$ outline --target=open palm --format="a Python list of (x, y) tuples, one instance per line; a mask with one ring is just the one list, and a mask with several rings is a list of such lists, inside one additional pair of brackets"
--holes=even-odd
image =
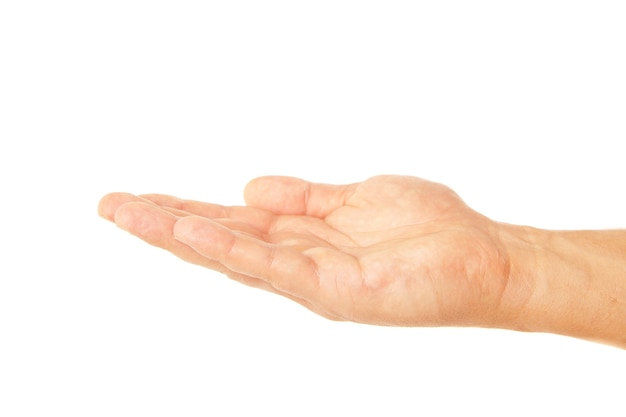
[(245, 190), (246, 207), (229, 207), (155, 194), (139, 196), (121, 193), (108, 194), (100, 203), (100, 214), (151, 244), (167, 249), (183, 259), (224, 273), (240, 282), (284, 295), (329, 318), (385, 325), (494, 325), (502, 311), (502, 302), (509, 283), (509, 262), (507, 254), (499, 240), (495, 223), (471, 209), (453, 192), (445, 186), (413, 177), (378, 176), (361, 183), (342, 186), (311, 183), (290, 177), (261, 177), (249, 183)]

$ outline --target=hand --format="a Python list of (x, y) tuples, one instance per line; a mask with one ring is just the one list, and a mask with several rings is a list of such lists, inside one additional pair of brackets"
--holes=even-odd
[(240, 282), (285, 296), (328, 318), (384, 325), (472, 325), (505, 327), (516, 306), (524, 304), (530, 293), (528, 283), (515, 282), (510, 273), (510, 257), (500, 237), (498, 224), (470, 209), (455, 193), (445, 186), (413, 177), (378, 176), (361, 183), (342, 186), (309, 183), (299, 179), (283, 177), (261, 177), (249, 183), (245, 191), (246, 207), (227, 207), (156, 194), (139, 196), (117, 193), (105, 196), (100, 202), (99, 214), (149, 243), (167, 250), (187, 261), (219, 271)]

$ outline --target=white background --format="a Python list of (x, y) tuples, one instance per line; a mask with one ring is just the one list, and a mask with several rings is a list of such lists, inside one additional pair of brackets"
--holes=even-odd
[(391, 415), (569, 415), (625, 415), (626, 354), (622, 350), (559, 336), (483, 329), (391, 329), (329, 322), (284, 299), (236, 284), (213, 272), (189, 265), (119, 230), (96, 215), (98, 198), (111, 191), (158, 192), (227, 204), (242, 204), (241, 191), (248, 180), (258, 175), (281, 174), (334, 183), (358, 181), (382, 173), (409, 174), (443, 182), (455, 189), (472, 207), (497, 220), (556, 229), (625, 227), (626, 53), (626, 10), (621, 1), (432, 2), (370, 1), (7, 1), (0, 4), (0, 218), (0, 415), (9, 416)]

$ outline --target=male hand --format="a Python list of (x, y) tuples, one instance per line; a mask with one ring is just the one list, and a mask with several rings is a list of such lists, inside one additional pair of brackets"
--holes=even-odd
[(187, 261), (221, 272), (242, 283), (274, 292), (287, 297), (328, 318), (375, 324), (417, 326), (451, 325), (506, 326), (516, 306), (522, 305), (530, 295), (528, 282), (513, 282), (510, 272), (510, 257), (500, 237), (498, 224), (470, 209), (455, 193), (445, 186), (413, 177), (378, 176), (361, 183), (340, 186), (311, 183), (290, 177), (261, 177), (249, 183), (245, 191), (246, 206), (227, 207), (156, 194), (137, 196), (121, 193), (108, 194), (100, 201), (99, 214), (149, 243), (167, 250)]

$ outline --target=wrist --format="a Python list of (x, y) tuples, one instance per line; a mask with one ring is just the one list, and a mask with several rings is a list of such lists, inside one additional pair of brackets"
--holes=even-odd
[(583, 232), (551, 231), (520, 226), (503, 225), (501, 236), (510, 257), (509, 292), (509, 327), (515, 330), (556, 333), (626, 347), (626, 267), (625, 256), (626, 243), (624, 231), (595, 231)]

